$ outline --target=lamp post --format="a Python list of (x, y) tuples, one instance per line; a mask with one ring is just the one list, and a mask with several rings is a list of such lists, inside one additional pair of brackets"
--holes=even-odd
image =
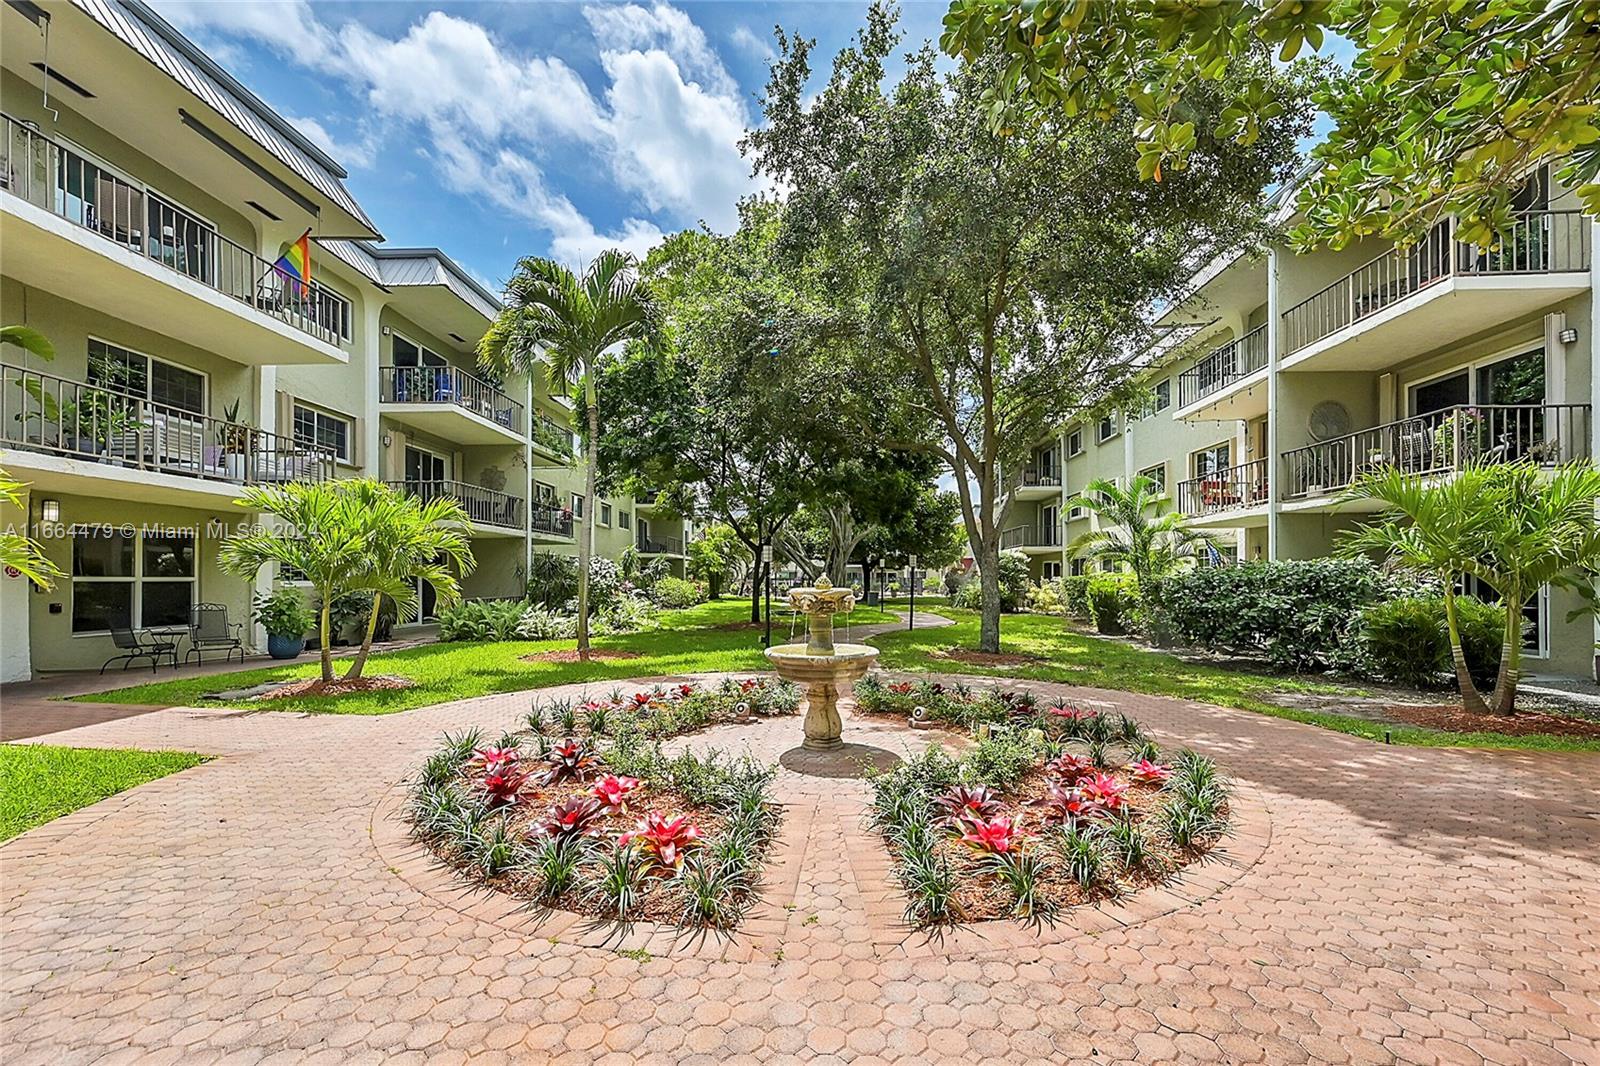
[(914, 553), (909, 555), (909, 583), (910, 595), (908, 617), (908, 629), (914, 629), (915, 603), (915, 597), (917, 585), (917, 573), (918, 557)]
[(769, 541), (761, 546), (761, 561), (765, 574), (765, 626), (764, 647), (771, 647), (771, 611), (772, 577), (771, 567), (772, 561), (772, 547)]

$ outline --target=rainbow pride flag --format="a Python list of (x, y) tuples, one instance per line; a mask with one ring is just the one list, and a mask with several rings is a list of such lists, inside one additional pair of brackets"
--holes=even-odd
[(297, 298), (303, 297), (310, 282), (312, 273), (309, 235), (311, 231), (309, 227), (296, 241), (286, 243), (282, 246), (280, 256), (274, 264), (274, 270), (287, 281), (292, 295)]

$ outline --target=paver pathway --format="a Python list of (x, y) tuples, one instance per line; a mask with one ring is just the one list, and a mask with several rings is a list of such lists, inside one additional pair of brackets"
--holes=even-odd
[[(1214, 756), (1243, 783), (1260, 860), (1218, 877), (1219, 890), (1166, 897), (1139, 919), (1087, 916), (1035, 943), (1009, 935), (924, 944), (881, 935), (897, 903), (860, 825), (864, 785), (781, 772), (778, 790), (790, 809), (773, 885), (794, 907), (767, 906), (753, 935), (729, 945), (639, 959), (585, 943), (578, 928), (551, 937), (471, 893), (431, 881), (389, 822), (397, 783), (446, 728), (511, 726), (527, 707), (528, 695), (495, 696), (375, 718), (169, 709), (51, 735), (51, 743), (202, 750), (222, 757), (63, 818), (0, 846), (0, 1055), (7, 1063), (162, 1062), (648, 1061), (725, 1063), (760, 1060), (1029, 1062), (1600, 1062), (1600, 772), (1597, 757), (1388, 748), (1300, 724), (1180, 701), (1079, 689), (1133, 713), (1164, 743), (1187, 743)], [(748, 748), (773, 759), (799, 741), (793, 718), (713, 730), (678, 743)], [(928, 741), (929, 732), (847, 717), (845, 739), (905, 752)]]

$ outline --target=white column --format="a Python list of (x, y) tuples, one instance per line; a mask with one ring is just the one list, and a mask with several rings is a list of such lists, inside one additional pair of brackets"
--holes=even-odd
[[(522, 482), (523, 493), (525, 498), (523, 542), (524, 554), (524, 586), (531, 571), (531, 561), (533, 552), (532, 537), (532, 509), (535, 503), (534, 464), (531, 442), (534, 420), (537, 416), (534, 407), (536, 390), (534, 375), (530, 374), (526, 380), (525, 401), (525, 435), (523, 443), (523, 465), (525, 473)], [(635, 509), (635, 522), (638, 515)]]
[[(1600, 461), (1600, 420), (1595, 416), (1600, 415), (1600, 327), (1600, 258), (1596, 257), (1595, 250), (1600, 248), (1600, 219), (1590, 222), (1591, 289), (1589, 294), (1591, 312), (1587, 338), (1581, 338), (1579, 343), (1587, 345), (1589, 353), (1590, 387), (1590, 428), (1589, 455), (1591, 462)], [(1600, 642), (1600, 612), (1593, 616), (1593, 634), (1596, 642)], [(1596, 582), (1596, 590), (1600, 592), (1600, 581)]]
[(1267, 292), (1268, 398), (1267, 447), (1268, 475), (1268, 560), (1279, 559), (1279, 531), (1282, 469), (1279, 437), (1281, 328), (1279, 277), (1279, 250), (1269, 245), (1267, 259)]
[(380, 321), (383, 304), (377, 297), (366, 296), (361, 301), (361, 327), (352, 351), (352, 358), (360, 359), (364, 394), (362, 405), (363, 416), (361, 420), (362, 434), (361, 450), (364, 472), (367, 477), (378, 479), (382, 477), (381, 430), (381, 410), (379, 400), (382, 335)]

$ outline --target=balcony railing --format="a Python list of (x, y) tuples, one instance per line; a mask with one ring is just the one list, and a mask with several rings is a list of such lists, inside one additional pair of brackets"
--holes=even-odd
[(1212, 351), (1179, 376), (1179, 407), (1186, 407), (1266, 367), (1268, 360), (1268, 337), (1264, 325)]
[(1211, 515), (1249, 508), (1268, 502), (1268, 460), (1262, 458), (1181, 482), (1178, 486), (1178, 505), (1181, 512), (1191, 516)]
[(643, 554), (666, 554), (679, 555), (683, 554), (683, 542), (681, 538), (665, 537), (648, 537), (641, 535), (636, 540), (637, 550)]
[(452, 405), (477, 414), (515, 433), (523, 433), (523, 406), (485, 382), (458, 368), (446, 366), (398, 367), (380, 367), (380, 402), (388, 403)]
[(1590, 263), (1590, 222), (1580, 211), (1540, 211), (1518, 214), (1511, 230), (1491, 249), (1454, 240), (1456, 221), (1452, 218), (1435, 225), (1418, 243), (1383, 253), (1284, 313), (1285, 353), (1293, 353), (1393, 305), (1434, 284), (1454, 276), (1496, 276), (1588, 271)]
[(1364, 430), (1336, 439), (1284, 453), (1284, 498), (1289, 499), (1312, 497), (1349, 486), (1359, 474), (1390, 467), (1416, 475), (1435, 475), (1453, 472), (1470, 462), (1486, 463), (1528, 461), (1547, 466), (1590, 457), (1591, 409), (1586, 403), (1561, 405), (1499, 405), (1455, 406)]
[(278, 272), (275, 266), (142, 185), (131, 183), (18, 120), (0, 114), (0, 188), (100, 236), (121, 247), (266, 314), (314, 338), (336, 345), (351, 338), (351, 307), (348, 301), (313, 282), (305, 286)]
[(1006, 550), (1027, 547), (1060, 547), (1063, 542), (1062, 531), (1058, 528), (1040, 528), (1032, 526), (1019, 526), (1002, 531), (1000, 542), (1001, 549)]
[(531, 421), (531, 434), (533, 443), (548, 453), (567, 458), (573, 456), (573, 438), (571, 429), (562, 426), (548, 416), (540, 415)]
[(461, 505), (474, 525), (489, 525), (519, 530), (523, 528), (523, 499), (483, 487), (452, 480), (405, 480), (387, 482), (392, 487), (401, 490), (426, 502), (436, 499), (453, 499)]
[(1042, 470), (1031, 468), (1025, 468), (1022, 473), (1021, 482), (1021, 487), (1060, 487), (1061, 483), (1059, 472), (1049, 469)]
[(243, 484), (326, 480), (334, 475), (335, 456), (330, 450), (239, 424), (158, 403), (98, 385), (76, 382), (14, 365), (0, 363), (0, 444), (12, 448), (49, 453), (116, 466)]
[(569, 537), (573, 535), (573, 515), (571, 510), (540, 502), (533, 505), (530, 514), (531, 527), (534, 532), (554, 536)]

